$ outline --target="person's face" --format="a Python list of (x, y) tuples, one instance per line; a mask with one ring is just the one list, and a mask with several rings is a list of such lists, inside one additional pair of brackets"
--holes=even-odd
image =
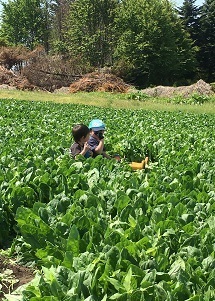
[(102, 134), (103, 136), (105, 131), (104, 130), (100, 130), (98, 131), (93, 131), (91, 132), (95, 135), (98, 135), (99, 136), (101, 132), (101, 136)]
[(90, 137), (90, 133), (88, 133), (84, 138), (84, 142), (87, 142), (88, 141)]
[(83, 143), (87, 142), (88, 141), (90, 137), (90, 133), (89, 133), (84, 137), (85, 136), (82, 137), (80, 142)]

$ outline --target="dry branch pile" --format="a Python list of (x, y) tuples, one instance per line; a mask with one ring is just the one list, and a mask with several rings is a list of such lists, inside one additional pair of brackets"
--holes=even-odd
[(0, 84), (5, 85), (0, 88), (6, 88), (6, 84), (10, 90), (13, 85), (13, 88), (33, 90), (31, 89), (38, 89), (51, 92), (64, 86), (69, 86), (75, 79), (80, 78), (91, 70), (87, 64), (84, 64), (80, 58), (72, 58), (68, 59), (61, 55), (47, 55), (42, 47), (39, 47), (31, 51), (21, 47), (0, 47), (0, 66), (2, 67), (0, 71), (1, 75)]
[(193, 94), (208, 95), (213, 95), (214, 93), (211, 85), (207, 83), (200, 79), (198, 82), (189, 86), (170, 87), (168, 86), (159, 86), (152, 88), (143, 89), (142, 92), (150, 96), (155, 97), (174, 97), (178, 95), (185, 97), (189, 97)]
[(16, 75), (13, 71), (9, 70), (2, 66), (0, 66), (0, 85), (3, 85), (3, 88), (8, 87), (8, 89), (12, 88), (16, 88), (20, 90), (25, 90), (23, 89), (32, 90), (36, 87), (35, 86), (29, 83), (28, 79), (23, 76), (19, 75)]
[(15, 77), (15, 74), (11, 71), (2, 66), (0, 66), (0, 83), (3, 84), (8, 84), (8, 86)]
[(80, 79), (80, 80), (76, 81), (70, 85), (69, 90), (69, 92), (73, 93), (82, 91), (85, 92), (101, 91), (104, 92), (117, 92), (124, 93), (128, 91), (131, 87), (131, 86), (127, 84), (120, 78), (115, 76), (115, 75), (108, 73), (93, 72), (88, 74), (87, 74)]
[(37, 58), (29, 63), (23, 70), (23, 75), (32, 83), (41, 89), (51, 92), (55, 90), (65, 86), (69, 86), (75, 80), (82, 77), (82, 75), (88, 72), (87, 67), (84, 67), (74, 59), (69, 60), (65, 60), (62, 56), (58, 55), (54, 56), (50, 56), (46, 55), (46, 56), (37, 57)]

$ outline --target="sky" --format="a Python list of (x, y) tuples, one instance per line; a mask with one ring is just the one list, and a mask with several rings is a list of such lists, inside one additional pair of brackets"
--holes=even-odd
[[(176, 6), (182, 6), (184, 0), (174, 0), (174, 1), (176, 4)], [(196, 0), (195, 5), (198, 6), (202, 5), (204, 1), (205, 0)]]

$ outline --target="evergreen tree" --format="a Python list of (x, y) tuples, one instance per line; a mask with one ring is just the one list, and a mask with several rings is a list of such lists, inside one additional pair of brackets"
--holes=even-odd
[(196, 0), (184, 0), (183, 4), (182, 6), (178, 8), (178, 12), (183, 24), (190, 35), (195, 44), (198, 45), (199, 24), (199, 19), (200, 9), (199, 7), (195, 5)]
[(207, 81), (208, 82), (214, 82), (215, 80), (215, 0), (205, 0), (205, 1), (202, 7), (201, 14), (200, 22), (201, 28), (199, 44), (200, 45), (200, 49), (198, 57), (198, 62), (199, 60), (203, 79)]

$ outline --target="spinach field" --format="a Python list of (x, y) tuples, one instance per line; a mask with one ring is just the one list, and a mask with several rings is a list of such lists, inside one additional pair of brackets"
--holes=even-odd
[[(18, 257), (21, 262), (35, 265), (39, 269), (33, 282), (15, 297), (7, 296), (8, 300), (43, 301), (107, 301), (111, 300), (128, 301), (215, 301), (215, 119), (214, 115), (200, 114), (196, 115), (180, 112), (167, 112), (100, 108), (81, 105), (7, 100), (0, 100), (0, 241), (1, 249), (7, 247), (12, 236), (11, 253)], [(74, 124), (82, 122), (88, 125), (92, 118), (102, 119), (107, 127), (105, 142), (108, 154), (119, 153), (123, 158), (121, 163), (114, 160), (107, 160), (101, 157), (75, 160), (69, 156), (68, 149), (71, 143), (71, 129)], [(128, 163), (142, 160), (147, 153), (150, 159), (149, 166), (146, 170), (132, 171)]]

